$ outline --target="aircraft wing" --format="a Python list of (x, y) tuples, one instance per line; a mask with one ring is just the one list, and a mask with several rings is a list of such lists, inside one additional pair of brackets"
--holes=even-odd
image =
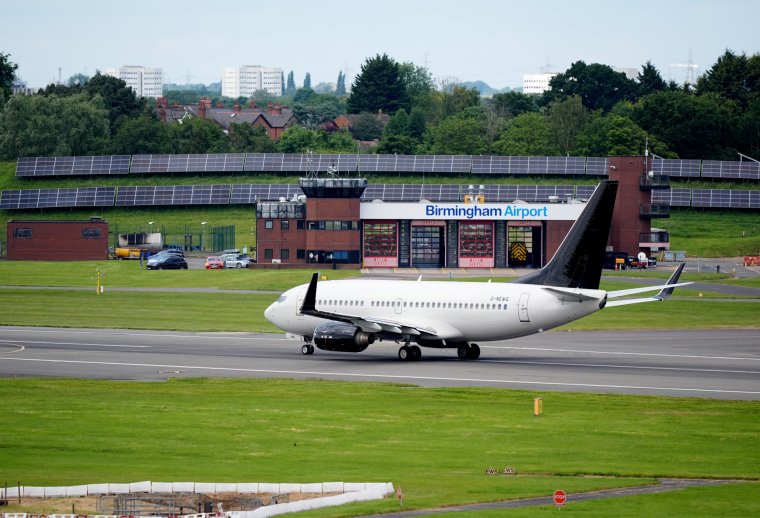
[(605, 307), (611, 307), (627, 305), (646, 302), (659, 301), (663, 300), (672, 294), (676, 287), (692, 284), (691, 282), (678, 283), (678, 280), (685, 266), (685, 263), (681, 263), (668, 280), (665, 285), (653, 286), (614, 291), (608, 292), (608, 299), (621, 297), (638, 293), (642, 293), (659, 289), (658, 293), (650, 297), (627, 299), (616, 301), (608, 301)]
[(316, 292), (319, 273), (314, 273), (310, 282), (299, 313), (325, 319), (353, 324), (365, 331), (374, 333), (381, 332), (418, 336), (422, 334), (444, 339), (459, 336), (460, 332), (451, 326), (438, 321), (436, 327), (400, 320), (354, 315), (348, 313), (323, 311), (316, 309)]

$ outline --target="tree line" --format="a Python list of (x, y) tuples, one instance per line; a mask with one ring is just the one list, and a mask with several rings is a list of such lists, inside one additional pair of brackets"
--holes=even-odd
[[(91, 78), (75, 77), (65, 85), (50, 85), (31, 96), (10, 96), (10, 86), (17, 68), (8, 55), (0, 53), (0, 157), (161, 153), (298, 152), (357, 153), (359, 141), (378, 141), (369, 152), (407, 154), (434, 154), (568, 156), (640, 155), (647, 145), (650, 151), (667, 158), (736, 160), (738, 152), (758, 158), (760, 151), (760, 53), (749, 56), (728, 50), (692, 85), (665, 81), (650, 61), (643, 65), (634, 81), (606, 65), (578, 61), (550, 81), (550, 89), (540, 96), (513, 91), (483, 98), (476, 89), (463, 87), (455, 79), (434, 80), (428, 69), (409, 63), (400, 63), (385, 54), (367, 58), (346, 95), (345, 76), (341, 71), (336, 92), (316, 93), (307, 74), (302, 88), (296, 88), (290, 71), (281, 97), (260, 92), (237, 102), (276, 102), (291, 106), (299, 123), (289, 128), (277, 142), (268, 139), (264, 128), (234, 123), (227, 132), (207, 119), (191, 118), (168, 125), (160, 122), (151, 103), (135, 94), (122, 80), (98, 73)], [(349, 132), (333, 123), (339, 115), (348, 115), (353, 122)]]

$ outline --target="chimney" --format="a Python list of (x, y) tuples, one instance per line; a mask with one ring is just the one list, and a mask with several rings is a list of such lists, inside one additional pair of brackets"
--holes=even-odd
[(163, 106), (159, 105), (157, 108), (158, 117), (161, 122), (166, 123), (167, 121), (167, 115), (166, 110)]
[(233, 108), (234, 113), (241, 113), (241, 106), (239, 102), (235, 102)]
[(161, 108), (161, 107), (165, 108), (168, 106), (166, 97), (157, 97), (156, 100), (156, 108)]
[(207, 110), (211, 108), (211, 99), (207, 97), (201, 97), (199, 104), (199, 116), (202, 118), (206, 118), (206, 114)]
[(216, 104), (216, 108), (219, 109), (224, 108), (223, 102), (220, 100), (218, 100)]
[(282, 115), (282, 108), (283, 108), (281, 104), (275, 104), (273, 108), (273, 113), (277, 115)]

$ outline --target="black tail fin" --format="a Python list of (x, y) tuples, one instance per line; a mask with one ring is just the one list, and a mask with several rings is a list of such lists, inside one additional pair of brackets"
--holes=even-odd
[(560, 287), (598, 289), (618, 186), (618, 181), (604, 180), (597, 187), (580, 216), (573, 225), (549, 263), (541, 269), (513, 282), (520, 283), (546, 285)]

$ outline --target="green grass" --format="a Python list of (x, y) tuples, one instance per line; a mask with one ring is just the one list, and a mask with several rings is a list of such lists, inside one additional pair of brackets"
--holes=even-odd
[[(45, 261), (12, 261), (0, 262), (0, 285), (9, 286), (48, 286), (91, 287), (94, 293), (97, 280), (97, 269), (102, 270), (102, 283), (106, 289), (114, 287), (153, 288), (207, 288), (249, 290), (284, 291), (296, 285), (309, 282), (314, 270), (260, 270), (256, 269), (188, 270), (154, 271), (140, 268), (139, 260), (112, 261), (55, 262)], [(329, 279), (341, 279), (359, 276), (358, 270), (333, 270), (325, 269), (320, 274)]]
[(722, 211), (690, 209), (673, 209), (669, 219), (654, 219), (651, 226), (666, 229), (670, 232), (670, 250), (686, 251), (690, 257), (731, 257), (747, 255), (757, 255), (760, 251), (760, 214), (756, 211)]
[[(323, 381), (179, 379), (157, 384), (86, 380), (0, 379), (0, 412), (4, 420), (0, 432), (0, 480), (20, 480), (23, 485), (72, 485), (102, 481), (173, 480), (224, 481), (389, 481), (403, 486), (406, 509), (545, 495), (560, 487), (571, 493), (606, 487), (651, 483), (654, 477), (760, 478), (758, 403), (680, 398), (531, 392), (481, 388), (422, 388), (404, 385)], [(349, 506), (346, 513), (390, 512), (399, 506), (392, 497), (381, 501)], [(484, 475), (487, 468), (516, 467), (517, 477)], [(544, 416), (532, 416), (532, 396), (544, 397)], [(325, 515), (336, 516), (335, 508)]]

